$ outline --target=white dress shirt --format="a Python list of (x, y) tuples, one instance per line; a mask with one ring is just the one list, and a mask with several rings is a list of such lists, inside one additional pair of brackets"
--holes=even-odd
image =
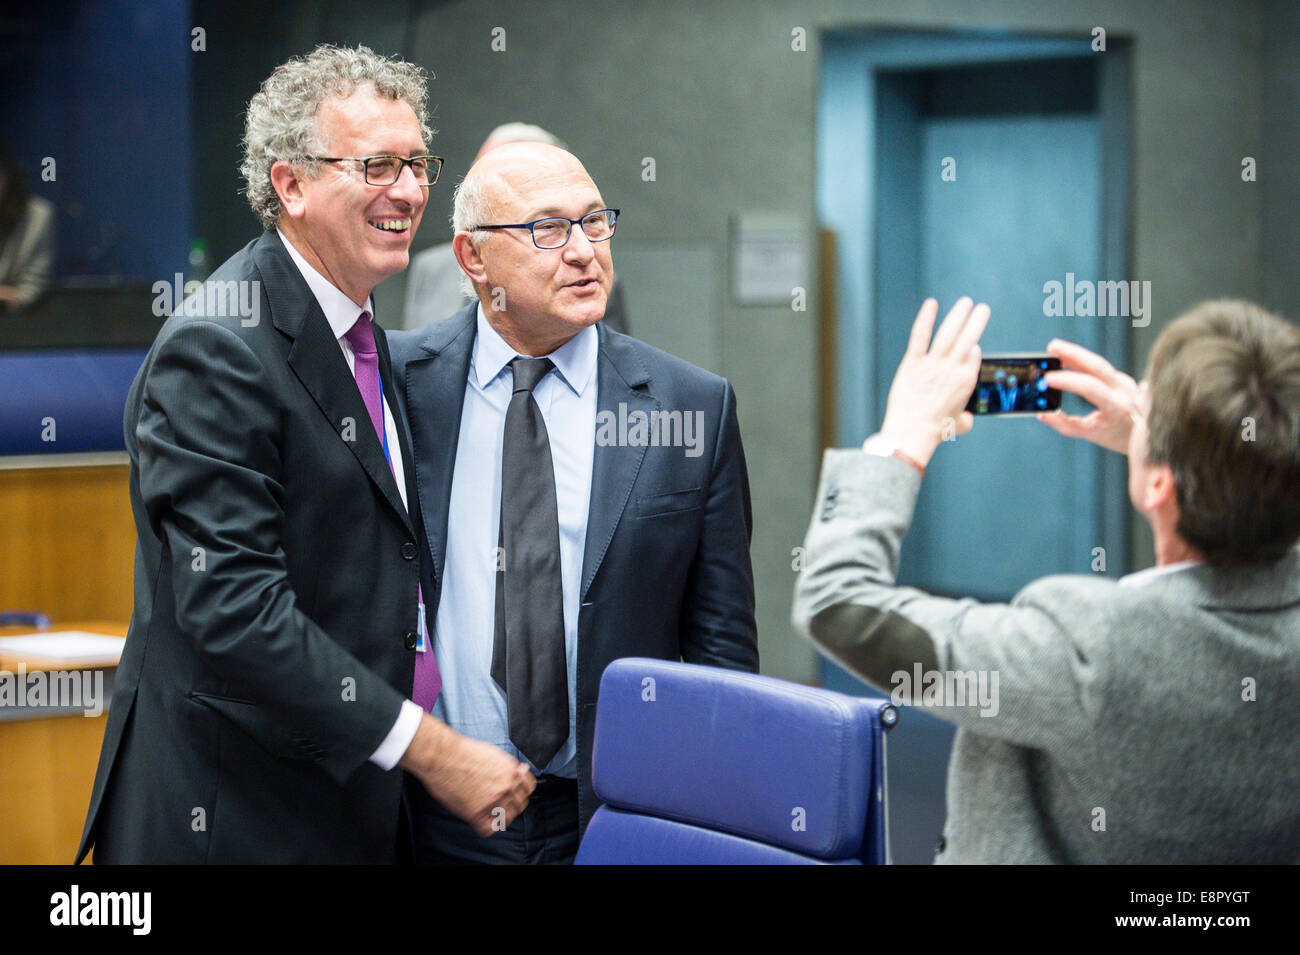
[(1193, 567), (1200, 565), (1200, 561), (1189, 560), (1170, 564), (1153, 566), (1121, 577), (1118, 582), (1119, 586), (1132, 587), (1140, 587), (1148, 584), (1155, 579)]
[[(358, 306), (310, 265), (283, 233), (277, 229), (278, 235), (320, 306), (346, 360), (349, 370), (355, 375), (355, 358), (351, 343), (344, 337), (364, 310), (374, 315), (372, 301), (368, 297), (364, 306)], [(423, 713), (419, 706), (409, 699), (404, 702), (393, 728), (369, 760), (384, 770), (391, 770), (406, 751), (414, 737)], [(394, 417), (386, 399), (381, 393), (384, 425), (393, 473), (403, 505), (407, 506), (406, 489), (400, 440)]]
[[(504, 423), (513, 388), (513, 372), (508, 363), (518, 355), (488, 323), (481, 304), (466, 385), (451, 489), (444, 578), (434, 626), (434, 649), (444, 683), (432, 712), (458, 732), (495, 745), (524, 760), (509, 738), (506, 697), (490, 676), (493, 645)], [(556, 483), (570, 734), (551, 762), (534, 771), (576, 777), (576, 663), (579, 602), (594, 457), (597, 402), (597, 329), (586, 328), (548, 356), (555, 366), (538, 384), (533, 392), (547, 429)]]

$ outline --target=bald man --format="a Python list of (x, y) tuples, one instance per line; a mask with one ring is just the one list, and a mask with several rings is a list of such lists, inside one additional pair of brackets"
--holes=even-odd
[(598, 684), (608, 662), (627, 655), (683, 660), (755, 672), (758, 666), (750, 545), (750, 498), (733, 390), (727, 381), (605, 326), (602, 321), (613, 280), (612, 241), (619, 220), (577, 158), (552, 144), (518, 143), (494, 148), (476, 161), (455, 195), (453, 250), (478, 299), (444, 322), (389, 336), (396, 390), (408, 413), (431, 577), (423, 586), (433, 617), (433, 649), (445, 684), (431, 714), (464, 736), (495, 745), (530, 767), (537, 783), (530, 802), (514, 822), (484, 839), (415, 784), (407, 785), (418, 862), (572, 862), (582, 830), (599, 804), (591, 787), (591, 753)]
[[(412, 256), (405, 278), (405, 292), (401, 328), (414, 329), (448, 317), (476, 298), (460, 267), (451, 241), (434, 245)], [(567, 145), (553, 134), (537, 125), (519, 122), (510, 122), (498, 126), (491, 131), (478, 150), (476, 161), (493, 149), (510, 143), (529, 142), (543, 143), (565, 149)], [(615, 276), (602, 321), (612, 330), (625, 333), (629, 331), (625, 298), (621, 284)]]

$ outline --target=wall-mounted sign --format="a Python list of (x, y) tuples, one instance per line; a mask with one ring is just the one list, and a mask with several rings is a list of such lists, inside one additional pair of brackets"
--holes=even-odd
[(743, 213), (733, 216), (731, 243), (731, 293), (734, 301), (741, 305), (789, 305), (797, 287), (808, 291), (809, 238), (806, 223), (791, 214), (767, 213)]

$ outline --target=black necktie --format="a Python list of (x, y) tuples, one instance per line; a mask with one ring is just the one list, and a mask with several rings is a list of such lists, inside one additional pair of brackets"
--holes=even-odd
[(506, 694), (510, 740), (538, 771), (545, 769), (569, 735), (568, 702), (557, 497), (547, 429), (532, 391), (553, 366), (549, 359), (514, 358), (511, 363), (514, 377), (513, 393), (505, 417), (502, 463), (500, 542), (504, 554), (503, 569), (497, 572), (494, 640), (491, 675)]

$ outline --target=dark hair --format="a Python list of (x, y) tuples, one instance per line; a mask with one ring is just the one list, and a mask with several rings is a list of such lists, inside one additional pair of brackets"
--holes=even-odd
[(1172, 322), (1159, 336), (1150, 355), (1146, 375), (1151, 391), (1149, 458), (1171, 466), (1180, 513), (1176, 531), (1212, 564), (1224, 566), (1263, 563), (1281, 558), (1300, 538), (1300, 329), (1257, 306), (1244, 301), (1222, 300), (1201, 303)]
[(15, 231), (26, 213), (30, 193), (21, 169), (4, 142), (0, 140), (0, 177), (3, 177), (3, 184), (0, 188), (0, 248), (3, 248)]

